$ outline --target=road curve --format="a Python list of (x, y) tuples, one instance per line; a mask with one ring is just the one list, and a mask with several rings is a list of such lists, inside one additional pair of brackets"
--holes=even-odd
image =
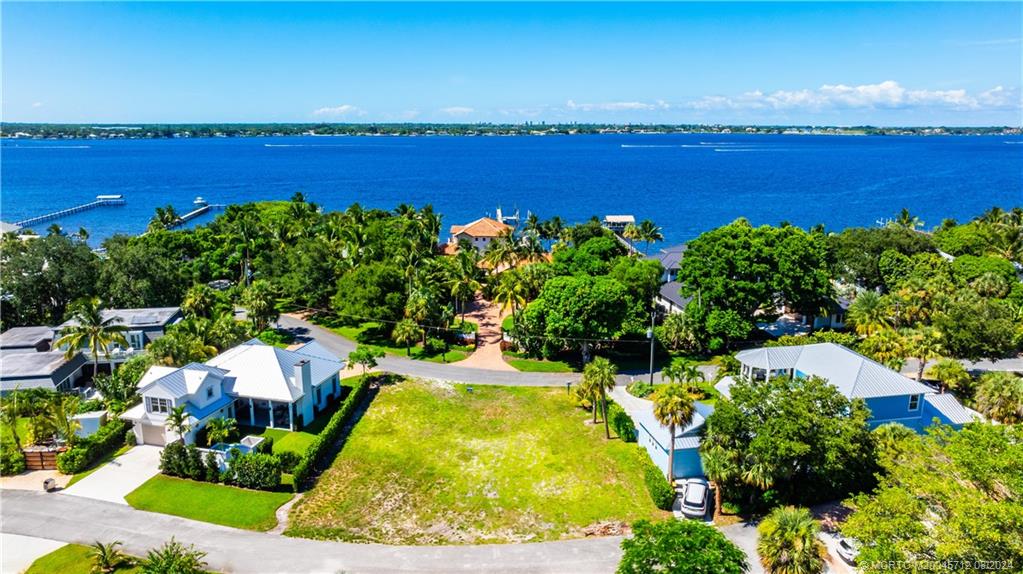
[(141, 511), (119, 504), (61, 494), (11, 490), (2, 491), (3, 512), (1, 532), (89, 545), (96, 541), (123, 541), (125, 552), (140, 556), (174, 536), (179, 541), (207, 552), (206, 561), (216, 571), (251, 574), (272, 573), (371, 573), (394, 572), (445, 573), (454, 572), (555, 573), (588, 573), (613, 572), (620, 558), (620, 537), (593, 538), (540, 543), (468, 546), (394, 546), (309, 540), (236, 529), (160, 514)]

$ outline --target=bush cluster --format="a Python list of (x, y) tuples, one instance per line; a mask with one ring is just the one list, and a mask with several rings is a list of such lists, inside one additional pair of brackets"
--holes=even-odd
[(266, 490), (274, 490), (281, 484), (281, 464), (278, 458), (272, 455), (254, 452), (250, 454), (246, 454), (233, 458), (230, 462), (229, 473), (233, 475), (231, 480), (239, 486), (246, 488)]
[(620, 438), (626, 442), (636, 442), (636, 428), (631, 418), (620, 405), (608, 400), (608, 411), (607, 413), (609, 425)]
[(167, 475), (200, 481), (235, 484), (245, 488), (268, 490), (275, 490), (281, 483), (281, 464), (277, 457), (269, 454), (260, 453), (242, 454), (234, 448), (227, 472), (221, 472), (216, 454), (212, 451), (207, 451), (205, 457), (195, 445), (186, 446), (179, 441), (167, 445), (161, 453), (160, 468), (161, 472)]
[(57, 462), (58, 470), (64, 474), (74, 474), (82, 471), (99, 459), (107, 454), (116, 450), (125, 444), (126, 431), (130, 429), (129, 423), (120, 419), (114, 419), (109, 421), (104, 425), (92, 436), (78, 439), (74, 447), (57, 456)]
[(160, 468), (161, 472), (170, 476), (189, 478), (196, 480), (205, 480), (207, 476), (207, 464), (198, 448), (193, 445), (186, 446), (178, 440), (167, 445), (161, 453)]
[(663, 510), (671, 510), (674, 502), (675, 496), (674, 489), (660, 469), (656, 466), (647, 454), (643, 446), (638, 447), (639, 456), (644, 466), (644, 481), (651, 498), (656, 506)]
[(322, 432), (315, 438), (294, 468), (292, 473), (294, 477), (294, 487), (297, 492), (303, 483), (308, 479), (315, 465), (322, 457), (333, 443), (338, 439), (345, 424), (365, 395), (368, 389), (370, 378), (362, 377), (356, 382), (352, 391), (334, 414)]
[(25, 470), (26, 464), (24, 456), (16, 447), (13, 443), (5, 441), (0, 446), (0, 476), (4, 476), (18, 474)]

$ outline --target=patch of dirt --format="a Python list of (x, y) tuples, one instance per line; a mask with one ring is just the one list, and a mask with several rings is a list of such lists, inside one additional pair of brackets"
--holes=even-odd
[(627, 523), (619, 521), (602, 521), (582, 528), (574, 529), (562, 538), (595, 537), (618, 536), (631, 534), (631, 528)]

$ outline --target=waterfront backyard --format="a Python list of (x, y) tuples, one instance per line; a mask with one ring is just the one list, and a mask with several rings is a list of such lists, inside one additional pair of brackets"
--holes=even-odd
[(655, 507), (643, 484), (643, 452), (634, 444), (604, 437), (604, 426), (586, 424), (589, 414), (574, 407), (564, 389), (491, 387), (472, 387), (407, 379), (381, 388), (355, 426), (336, 460), (291, 512), (287, 535), (394, 544), (472, 544), (552, 540), (615, 532), (637, 519), (668, 516)]

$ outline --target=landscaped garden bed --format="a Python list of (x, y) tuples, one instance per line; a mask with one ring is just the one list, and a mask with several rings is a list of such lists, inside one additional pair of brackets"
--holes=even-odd
[(574, 406), (573, 400), (563, 389), (466, 386), (409, 380), (381, 387), (333, 463), (292, 511), (288, 535), (395, 544), (495, 543), (562, 539), (618, 531), (639, 518), (663, 518), (644, 486), (643, 451), (617, 438), (605, 440), (603, 425), (587, 424), (588, 415)]

